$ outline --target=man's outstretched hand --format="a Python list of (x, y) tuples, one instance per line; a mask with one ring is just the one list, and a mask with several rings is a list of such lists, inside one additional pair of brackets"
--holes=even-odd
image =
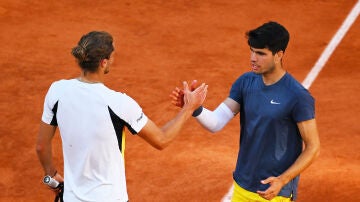
[[(175, 87), (175, 88), (170, 95), (171, 100), (172, 104), (173, 104), (178, 107), (182, 108), (184, 105), (184, 90), (177, 87)], [(197, 80), (193, 80), (191, 83), (190, 88), (191, 91), (194, 91), (196, 89), (197, 85)]]

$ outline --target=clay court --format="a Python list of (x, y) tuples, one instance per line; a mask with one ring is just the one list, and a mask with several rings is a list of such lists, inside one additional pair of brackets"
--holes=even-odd
[[(163, 124), (177, 113), (179, 109), (171, 105), (169, 95), (175, 86), (180, 86), (182, 81), (196, 79), (209, 85), (209, 92), (204, 105), (212, 110), (228, 96), (231, 85), (239, 75), (249, 70), (249, 50), (245, 38), (245, 32), (271, 20), (280, 22), (289, 30), (291, 37), (284, 61), (284, 68), (302, 83), (357, 1), (353, 0), (307, 0), (303, 1), (269, 0), (252, 2), (243, 0), (234, 1), (228, 0), (172, 0), (74, 1), (67, 0), (61, 1), (0, 0), (1, 47), (0, 52), (0, 63), (2, 71), (0, 90), (0, 202), (42, 202), (53, 201), (53, 195), (42, 183), (43, 172), (35, 152), (35, 144), (45, 95), (51, 83), (56, 80), (76, 77), (80, 74), (70, 51), (82, 35), (93, 30), (106, 30), (114, 36), (116, 45), (115, 61), (105, 83), (109, 87), (129, 95), (140, 104), (147, 115), (159, 125)], [(301, 175), (298, 202), (351, 202), (360, 200), (360, 124), (359, 92), (360, 88), (360, 19), (357, 18), (337, 47), (309, 89), (316, 100), (316, 114), (321, 140), (321, 153), (318, 159)], [(169, 147), (161, 152), (153, 148), (140, 138), (131, 135), (128, 131), (125, 154), (128, 191), (131, 202), (160, 202), (177, 201), (212, 202), (220, 201), (232, 185), (232, 172), (235, 166), (239, 144), (239, 115), (221, 131), (214, 135), (204, 130), (194, 119), (190, 120), (181, 133)], [(59, 171), (63, 170), (61, 142), (58, 131), (54, 143), (54, 156)]]

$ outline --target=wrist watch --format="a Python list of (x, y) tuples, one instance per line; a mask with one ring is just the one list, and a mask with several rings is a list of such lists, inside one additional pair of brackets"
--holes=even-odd
[(50, 177), (52, 176), (46, 175), (43, 179), (43, 183), (53, 188), (57, 188), (59, 184), (60, 183), (56, 180), (52, 178)]
[(48, 175), (46, 175), (43, 179), (43, 183), (45, 184), (49, 184), (51, 180), (51, 177)]

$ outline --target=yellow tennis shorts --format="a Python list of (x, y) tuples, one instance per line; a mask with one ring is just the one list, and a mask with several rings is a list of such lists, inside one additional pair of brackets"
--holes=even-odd
[(271, 200), (266, 200), (256, 193), (248, 191), (242, 188), (234, 181), (234, 187), (233, 196), (232, 194), (231, 202), (291, 202), (291, 200), (292, 199), (281, 196), (277, 196), (275, 197)]

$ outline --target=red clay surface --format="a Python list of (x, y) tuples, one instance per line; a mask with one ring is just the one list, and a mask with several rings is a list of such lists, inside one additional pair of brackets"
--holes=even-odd
[[(199, 1), (181, 0), (169, 1), (159, 0), (91, 1), (56, 1), (0, 0), (1, 43), (0, 58), (2, 73), (0, 91), (0, 111), (2, 116), (0, 123), (0, 202), (25, 201), (29, 202), (52, 201), (54, 196), (40, 183), (43, 173), (35, 152), (35, 143), (45, 94), (51, 82), (59, 79), (76, 77), (80, 73), (69, 51), (83, 34), (95, 30), (106, 30), (115, 36), (117, 53), (113, 67), (105, 82), (107, 86), (130, 95), (141, 105), (148, 116), (160, 125), (164, 123), (177, 113), (178, 109), (172, 106), (168, 96), (174, 87), (181, 85), (181, 81), (196, 79), (209, 84), (209, 92), (205, 105), (211, 110), (227, 97), (232, 82), (241, 74), (249, 70), (249, 50), (244, 37), (246, 31), (270, 20), (275, 20), (286, 26), (291, 34), (291, 38), (284, 62), (285, 68), (300, 81), (304, 79), (357, 0), (301, 1), (269, 0), (253, 3), (243, 0), (213, 0)], [(320, 157), (302, 174), (300, 185), (298, 202), (347, 202), (360, 200), (360, 138), (359, 113), (360, 59), (359, 55), (360, 41), (360, 20), (357, 19), (310, 89), (317, 102), (317, 117), (322, 146)], [(132, 202), (157, 201), (220, 201), (232, 183), (232, 171), (235, 167), (239, 138), (239, 117), (235, 117), (219, 134), (212, 135), (204, 130), (192, 118), (172, 145), (162, 151), (157, 151), (135, 136), (128, 135), (126, 145), (126, 165), (129, 198)], [(54, 141), (54, 154), (58, 170), (62, 170), (61, 140), (58, 133)]]

